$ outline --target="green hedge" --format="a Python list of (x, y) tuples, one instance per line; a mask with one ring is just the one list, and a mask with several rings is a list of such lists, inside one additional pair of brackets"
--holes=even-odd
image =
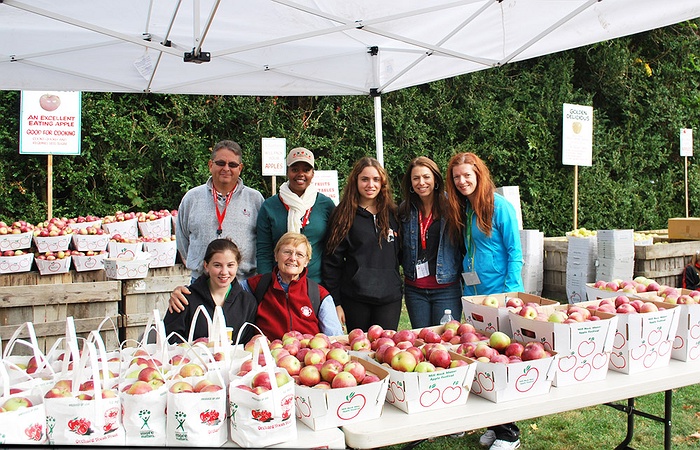
[[(638, 230), (664, 228), (669, 217), (685, 216), (684, 161), (679, 155), (679, 128), (696, 128), (700, 114), (700, 40), (697, 20), (653, 31), (386, 94), (382, 96), (385, 164), (396, 188), (409, 158), (427, 154), (444, 167), (452, 153), (463, 150), (474, 151), (487, 161), (498, 185), (520, 185), (524, 227), (543, 230), (546, 236), (561, 235), (573, 226), (573, 167), (561, 165), (562, 102), (593, 105), (595, 113), (593, 167), (580, 167), (578, 224), (590, 229), (633, 228)], [(269, 196), (271, 179), (260, 176), (260, 142), (262, 137), (286, 137), (288, 146), (305, 146), (316, 152), (319, 169), (338, 169), (342, 184), (355, 158), (375, 153), (373, 100), (368, 97), (252, 97), (125, 94), (83, 93), (82, 155), (54, 157), (54, 216), (105, 215), (121, 210), (175, 209), (184, 191), (204, 181), (208, 174), (206, 163), (211, 145), (226, 137), (240, 142), (244, 149), (244, 182)], [(18, 155), (20, 92), (0, 91), (0, 172), (1, 220), (44, 221), (46, 213), (46, 156)], [(700, 216), (700, 186), (698, 167), (690, 157), (690, 214)]]

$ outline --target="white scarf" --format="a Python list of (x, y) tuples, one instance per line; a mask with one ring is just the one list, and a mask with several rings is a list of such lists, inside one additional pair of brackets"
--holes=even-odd
[(301, 197), (294, 193), (289, 187), (289, 180), (280, 186), (279, 195), (284, 204), (288, 206), (287, 232), (301, 232), (302, 219), (315, 203), (317, 196), (317, 189), (314, 184), (309, 185)]

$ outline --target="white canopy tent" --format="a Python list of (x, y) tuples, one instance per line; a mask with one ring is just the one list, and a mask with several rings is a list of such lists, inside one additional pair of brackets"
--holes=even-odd
[(380, 94), (395, 90), (657, 28), (700, 17), (700, 0), (691, 0), (219, 0), (0, 0), (0, 90), (57, 90), (238, 95), (372, 95), (375, 99), (378, 157), (382, 158)]

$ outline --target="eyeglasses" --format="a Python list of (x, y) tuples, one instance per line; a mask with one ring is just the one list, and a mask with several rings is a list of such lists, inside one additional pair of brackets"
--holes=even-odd
[(288, 250), (281, 250), (281, 252), (285, 257), (289, 258), (295, 255), (297, 259), (306, 259), (307, 255), (303, 253), (299, 252), (296, 252), (292, 250), (286, 249)]
[(233, 169), (238, 168), (241, 164), (237, 162), (228, 162), (221, 160), (217, 160), (212, 162), (219, 167), (225, 167), (227, 164), (229, 168)]

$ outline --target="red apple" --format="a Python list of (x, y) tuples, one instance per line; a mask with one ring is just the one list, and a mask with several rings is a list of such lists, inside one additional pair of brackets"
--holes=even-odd
[(350, 373), (341, 371), (335, 375), (331, 383), (332, 388), (340, 388), (355, 387), (358, 383), (354, 376)]
[(404, 350), (399, 352), (393, 356), (390, 362), (391, 367), (395, 370), (403, 372), (412, 372), (415, 368), (418, 362), (413, 354)]
[(301, 368), (299, 375), (299, 379), (300, 383), (306, 386), (313, 387), (321, 381), (321, 376), (319, 370), (316, 366), (312, 365), (308, 365)]

